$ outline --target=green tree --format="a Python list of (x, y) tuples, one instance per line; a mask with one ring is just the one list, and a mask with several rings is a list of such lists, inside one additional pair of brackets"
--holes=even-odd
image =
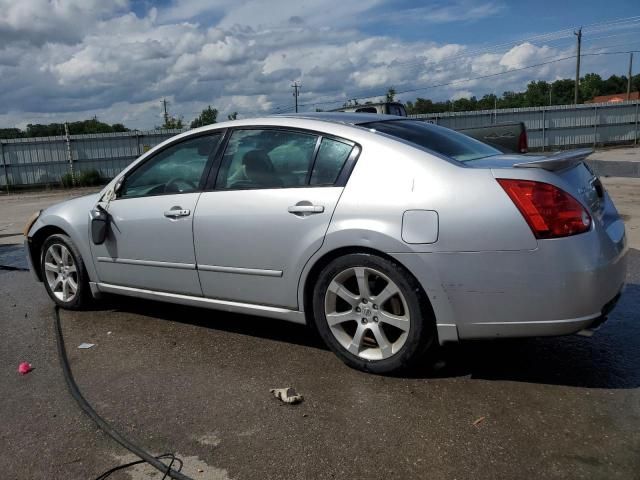
[(456, 111), (469, 111), (476, 110), (478, 101), (474, 95), (470, 98), (460, 98), (454, 101), (453, 102), (453, 109)]
[(583, 101), (592, 100), (596, 96), (600, 95), (603, 90), (604, 83), (600, 75), (593, 73), (588, 73), (580, 80), (579, 91), (580, 96)]
[(408, 114), (422, 114), (437, 113), (442, 112), (447, 110), (446, 105), (442, 102), (438, 102), (434, 103), (431, 99), (426, 99), (418, 97), (415, 102), (407, 102), (407, 110)]
[(227, 116), (228, 120), (236, 120), (238, 115), (238, 112), (234, 112), (228, 115)]
[(498, 99), (495, 94), (486, 94), (477, 102), (477, 110), (492, 110), (495, 106)]
[(521, 106), (531, 107), (549, 105), (549, 96), (550, 84), (545, 81), (532, 81), (527, 85), (527, 89), (525, 93), (524, 104)]
[(183, 119), (182, 117), (178, 117), (168, 116), (168, 117), (161, 127), (155, 127), (158, 129), (183, 129), (184, 127)]
[[(110, 125), (100, 121), (95, 117), (88, 120), (69, 122), (67, 123), (70, 134), (74, 135), (79, 134), (89, 134), (104, 133), (121, 132), (130, 131), (122, 124), (116, 124)], [(49, 124), (28, 124), (23, 136), (28, 137), (59, 136), (65, 134), (65, 128), (64, 123), (53, 123)]]
[(213, 108), (209, 105), (206, 109), (202, 110), (199, 116), (190, 123), (191, 128), (196, 128), (216, 123), (217, 121), (218, 109)]
[(566, 105), (574, 103), (574, 95), (575, 81), (572, 79), (561, 79), (553, 82), (552, 85), (552, 96), (553, 104), (560, 105)]
[(23, 131), (17, 128), (3, 128), (1, 129), (0, 130), (0, 139), (9, 139), (20, 138), (24, 136), (24, 132)]
[(519, 92), (507, 91), (502, 94), (502, 99), (498, 99), (498, 108), (518, 108), (526, 106), (526, 99), (525, 92)]
[(612, 75), (605, 81), (604, 81), (602, 94), (607, 95), (615, 94), (619, 93), (626, 92), (627, 88), (627, 76), (622, 76)]
[(396, 91), (393, 87), (390, 87), (387, 92), (385, 96), (385, 102), (393, 102), (395, 101)]
[(638, 75), (632, 76), (632, 81), (631, 90), (634, 91), (640, 91), (640, 74), (636, 74)]

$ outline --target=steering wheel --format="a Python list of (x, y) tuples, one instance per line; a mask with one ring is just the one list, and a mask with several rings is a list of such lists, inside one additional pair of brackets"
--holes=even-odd
[(168, 181), (165, 185), (165, 192), (171, 192), (173, 191), (183, 193), (184, 189), (179, 188), (178, 184), (186, 185), (193, 190), (197, 190), (197, 186), (194, 182), (177, 177), (174, 177)]

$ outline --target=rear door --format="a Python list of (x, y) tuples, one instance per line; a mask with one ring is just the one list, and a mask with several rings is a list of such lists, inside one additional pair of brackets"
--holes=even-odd
[(229, 138), (212, 191), (204, 192), (199, 200), (194, 223), (194, 241), (200, 281), (205, 297), (293, 308), (297, 308), (297, 288), (301, 270), (307, 261), (321, 246), (333, 212), (344, 187), (349, 170), (359, 148), (347, 140), (325, 137), (310, 132), (264, 128), (234, 130)]
[(195, 254), (193, 246), (193, 215), (207, 175), (210, 162), (223, 135), (218, 133), (187, 138), (158, 152), (127, 174), (117, 197), (109, 203), (107, 208), (111, 218), (107, 240), (101, 245), (92, 245), (92, 254), (100, 282), (116, 285), (194, 295), (202, 295), (196, 268)]

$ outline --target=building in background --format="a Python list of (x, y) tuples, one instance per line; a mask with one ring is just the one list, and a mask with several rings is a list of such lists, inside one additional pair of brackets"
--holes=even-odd
[(635, 92), (631, 92), (629, 98), (627, 98), (627, 94), (626, 92), (608, 95), (596, 96), (591, 100), (584, 103), (613, 103), (622, 102), (628, 100), (640, 100), (640, 92), (636, 91)]

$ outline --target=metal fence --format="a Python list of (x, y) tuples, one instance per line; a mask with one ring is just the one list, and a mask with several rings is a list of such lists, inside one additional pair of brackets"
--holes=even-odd
[(64, 175), (70, 173), (76, 175), (80, 173), (93, 170), (98, 171), (101, 177), (106, 179), (114, 176), (143, 153), (163, 141), (183, 131), (184, 130), (153, 130), (144, 132), (136, 131), (132, 132), (10, 139), (0, 139), (0, 158), (1, 162), (0, 187), (6, 189), (12, 186), (28, 186), (60, 184)]
[[(0, 187), (60, 184), (63, 176), (69, 173), (77, 174), (84, 171), (97, 170), (102, 178), (111, 178), (148, 149), (177, 134), (183, 130), (152, 130), (154, 131), (12, 139), (0, 140)], [(586, 146), (599, 146), (621, 144), (637, 145), (640, 140), (639, 119), (640, 100), (627, 102), (506, 109), (414, 115), (414, 117), (455, 129), (485, 126), (497, 123), (520, 121), (525, 123), (528, 133), (529, 146), (531, 150), (554, 150)]]
[(529, 147), (533, 150), (555, 150), (585, 146), (601, 146), (621, 144), (637, 145), (640, 139), (639, 122), (639, 106), (640, 102), (636, 100), (617, 103), (609, 103), (505, 109), (413, 115), (411, 116), (454, 129), (461, 129), (514, 121), (523, 122), (527, 128)]

